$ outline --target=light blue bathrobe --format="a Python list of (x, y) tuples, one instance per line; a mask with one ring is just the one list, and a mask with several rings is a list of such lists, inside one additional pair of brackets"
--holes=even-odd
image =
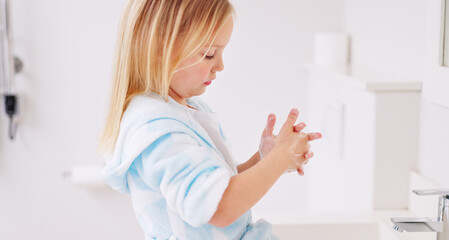
[[(161, 240), (189, 240), (204, 239), (211, 240), (215, 239), (232, 240), (242, 239), (247, 240), (270, 240), (279, 238), (271, 234), (271, 224), (262, 219), (252, 224), (251, 209), (230, 225), (222, 228), (216, 227), (208, 223), (214, 214), (231, 177), (237, 173), (230, 168), (206, 131), (193, 117), (185, 106), (178, 103), (170, 97), (168, 104), (159, 95), (151, 93), (134, 97), (123, 115), (119, 134), (114, 152), (107, 161), (102, 173), (103, 180), (114, 189), (122, 193), (129, 193), (137, 219), (143, 230), (146, 240), (154, 239)], [(205, 102), (198, 97), (187, 99), (187, 103), (201, 111), (212, 112)], [(220, 127), (221, 137), (225, 138)]]

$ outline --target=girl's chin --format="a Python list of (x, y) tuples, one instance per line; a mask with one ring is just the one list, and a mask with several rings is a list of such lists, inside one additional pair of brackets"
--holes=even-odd
[(195, 90), (195, 94), (192, 95), (194, 96), (198, 96), (203, 94), (206, 90), (206, 87), (208, 86), (204, 86), (202, 87), (196, 91)]
[(193, 91), (188, 94), (185, 95), (188, 96), (184, 98), (190, 98), (196, 96), (202, 95), (205, 91), (207, 89), (203, 88), (200, 88), (202, 89), (198, 89), (195, 91)]

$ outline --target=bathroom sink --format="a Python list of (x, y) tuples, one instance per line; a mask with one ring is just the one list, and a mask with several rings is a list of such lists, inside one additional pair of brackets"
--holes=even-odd
[(394, 235), (389, 227), (381, 223), (315, 223), (313, 224), (285, 224), (273, 225), (273, 233), (282, 240), (331, 240), (335, 239), (354, 240), (396, 240), (400, 239)]

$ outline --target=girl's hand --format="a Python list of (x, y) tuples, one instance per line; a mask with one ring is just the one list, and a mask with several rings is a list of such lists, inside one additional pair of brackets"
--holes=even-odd
[(275, 146), (276, 142), (276, 137), (273, 133), (274, 125), (275, 125), (276, 117), (273, 113), (268, 116), (267, 124), (261, 136), (261, 139), (259, 147), (259, 153), (262, 160), (271, 150)]
[[(304, 176), (304, 171), (303, 166), (307, 164), (309, 159), (313, 157), (314, 155), (314, 153), (308, 149), (308, 150), (298, 161), (300, 165), (296, 169), (297, 172), (302, 176)], [(311, 141), (322, 138), (322, 134), (318, 132), (314, 132), (316, 133), (309, 133), (307, 134), (308, 138), (308, 141)], [(301, 123), (295, 126), (294, 125), (293, 131), (296, 132), (301, 132), (306, 125), (305, 123)], [(290, 172), (295, 171), (294, 169), (289, 169), (286, 171)]]
[(301, 124), (300, 123), (298, 127), (294, 125), (297, 119), (299, 114), (298, 109), (294, 108), (290, 112), (278, 135), (275, 147), (281, 149), (285, 152), (289, 164), (286, 169), (286, 173), (290, 169), (300, 168), (304, 160), (304, 156), (310, 149), (310, 145), (308, 141), (308, 135), (298, 130), (302, 130), (305, 126), (305, 124)]
[[(276, 117), (274, 114), (270, 114), (268, 118), (266, 127), (263, 132), (261, 137), (261, 141), (259, 147), (259, 152), (261, 159), (265, 157), (271, 150), (276, 144), (277, 136), (273, 134), (274, 124), (275, 126)], [(313, 152), (309, 151), (302, 156), (298, 159), (297, 163), (292, 163), (289, 167), (286, 172), (291, 172), (296, 170), (300, 175), (304, 175), (303, 167), (313, 155)], [(307, 134), (309, 141), (321, 138), (321, 133), (311, 133)], [(293, 127), (293, 132), (301, 132), (305, 126), (304, 122)]]
[(310, 147), (309, 141), (321, 138), (321, 133), (314, 133), (306, 134), (301, 131), (305, 126), (305, 124), (301, 123), (295, 126), (294, 125), (297, 119), (298, 115), (298, 110), (295, 108), (290, 111), (288, 118), (282, 127), (277, 138), (276, 147), (280, 146), (280, 148), (285, 150), (288, 155), (288, 159), (290, 160), (290, 164), (288, 168), (296, 167), (299, 174), (304, 175), (303, 166), (314, 154), (310, 151)]

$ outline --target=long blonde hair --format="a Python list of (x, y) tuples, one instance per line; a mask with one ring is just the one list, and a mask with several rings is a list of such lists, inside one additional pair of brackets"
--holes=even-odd
[(179, 65), (182, 61), (199, 52), (202, 47), (215, 38), (216, 34), (225, 23), (228, 18), (235, 15), (234, 9), (228, 0), (129, 0), (125, 8), (119, 25), (114, 62), (113, 79), (113, 86), (106, 123), (100, 140), (99, 153), (105, 155), (112, 152), (117, 140), (121, 119), (131, 99), (135, 96), (143, 93), (154, 92), (162, 96), (164, 100), (168, 102), (169, 85), (173, 75)]

